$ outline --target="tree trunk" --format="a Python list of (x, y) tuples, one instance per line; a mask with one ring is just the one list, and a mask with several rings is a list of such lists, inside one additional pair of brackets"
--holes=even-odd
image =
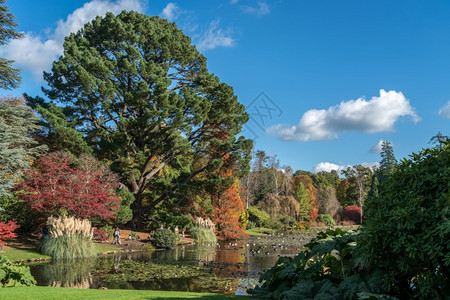
[(142, 216), (143, 212), (142, 207), (142, 194), (134, 194), (135, 200), (131, 206), (132, 210), (132, 219), (130, 222), (131, 227), (134, 229), (142, 229), (143, 227), (143, 220)]

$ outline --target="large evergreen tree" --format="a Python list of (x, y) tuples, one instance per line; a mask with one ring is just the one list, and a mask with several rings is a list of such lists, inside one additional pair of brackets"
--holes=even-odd
[(299, 214), (300, 221), (306, 221), (310, 220), (310, 211), (311, 207), (309, 194), (308, 193), (305, 187), (302, 182), (299, 182), (299, 183), (296, 188), (295, 195), (296, 200), (298, 201), (300, 205), (300, 209)]
[(123, 12), (119, 15), (107, 14), (104, 18), (98, 17), (65, 39), (63, 55), (53, 65), (51, 72), (43, 75), (49, 87), (43, 91), (52, 100), (63, 103), (73, 114), (66, 116), (71, 120), (78, 120), (77, 129), (83, 131), (85, 137), (100, 156), (113, 162), (113, 168), (120, 173), (135, 198), (133, 206), (134, 226), (141, 226), (143, 215), (161, 202), (188, 187), (186, 183), (193, 180), (200, 173), (210, 173), (209, 179), (213, 179), (215, 170), (224, 164), (224, 155), (229, 155), (229, 161), (236, 161), (235, 173), (248, 171), (249, 155), (252, 143), (242, 137), (236, 138), (248, 116), (234, 94), (233, 89), (208, 72), (205, 57), (199, 53), (188, 37), (172, 23), (158, 17), (150, 17), (134, 12)]
[(25, 105), (23, 98), (4, 97), (0, 99), (0, 197), (11, 195), (11, 190), (15, 184), (19, 181), (24, 172), (30, 165), (36, 157), (44, 148), (43, 146), (37, 146), (37, 142), (32, 138), (31, 134), (39, 128), (38, 124), (38, 117), (32, 112), (30, 108)]
[[(15, 39), (20, 38), (24, 35), (16, 31), (15, 28), (17, 26), (14, 15), (10, 13), (8, 8), (5, 4), (6, 0), (0, 0), (0, 45), (4, 45), (8, 43), (10, 39)], [(4, 58), (0, 58), (0, 88), (5, 89), (10, 89), (17, 88), (21, 82), (20, 71), (17, 69), (11, 66), (14, 61)]]
[(383, 141), (382, 144), (382, 150), (380, 154), (381, 155), (380, 168), (380, 176), (381, 182), (385, 178), (389, 176), (395, 169), (398, 163), (396, 159), (393, 151), (393, 147), (391, 143), (387, 141)]

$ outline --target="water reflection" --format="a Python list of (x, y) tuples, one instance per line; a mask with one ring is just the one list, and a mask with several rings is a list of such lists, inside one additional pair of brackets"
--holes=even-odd
[[(263, 240), (255, 238), (230, 242), (221, 242), (215, 247), (204, 245), (183, 245), (170, 250), (146, 252), (137, 252), (100, 256), (94, 259), (86, 259), (69, 262), (56, 262), (29, 266), (31, 271), (40, 286), (56, 286), (86, 288), (97, 288), (101, 287), (127, 289), (142, 289), (192, 291), (200, 292), (207, 291), (222, 291), (226, 288), (226, 292), (243, 294), (248, 287), (254, 285), (262, 272), (268, 268), (272, 267), (280, 256), (292, 256), (298, 253), (298, 248), (288, 247), (274, 237), (270, 237)], [(218, 278), (226, 280), (226, 284), (221, 283), (220, 290), (214, 285)], [(196, 271), (190, 272), (189, 268)]]
[(95, 260), (91, 259), (82, 259), (78, 260), (55, 262), (30, 267), (32, 269), (37, 268), (39, 272), (31, 272), (37, 281), (38, 285), (44, 286), (61, 287), (84, 288), (92, 288), (93, 280), (91, 273), (95, 266)]

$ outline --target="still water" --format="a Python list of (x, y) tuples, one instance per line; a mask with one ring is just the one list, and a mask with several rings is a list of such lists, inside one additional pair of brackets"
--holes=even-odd
[(31, 272), (40, 286), (59, 286), (81, 288), (142, 289), (202, 292), (218, 292), (232, 294), (245, 294), (246, 289), (256, 284), (263, 271), (273, 266), (280, 256), (293, 256), (297, 254), (305, 243), (309, 241), (309, 236), (289, 235), (278, 235), (258, 238), (254, 237), (243, 240), (220, 242), (215, 246), (195, 244), (179, 246), (170, 250), (126, 253), (110, 255), (104, 255), (89, 259), (83, 259), (66, 262), (54, 262), (30, 265)]

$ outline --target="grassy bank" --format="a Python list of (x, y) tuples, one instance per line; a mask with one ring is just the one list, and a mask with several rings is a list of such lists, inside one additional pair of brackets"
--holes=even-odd
[[(253, 228), (245, 231), (248, 235), (253, 236), (265, 236), (270, 235), (276, 232), (276, 231), (277, 230), (269, 228), (260, 227), (256, 228)], [(286, 232), (288, 232), (292, 234), (310, 234), (314, 235), (318, 233), (317, 232), (325, 231), (329, 228), (327, 227), (312, 227), (309, 229), (302, 229), (304, 230), (297, 229), (293, 229)], [(360, 225), (356, 225), (342, 226), (338, 225), (333, 227), (334, 228), (340, 228), (344, 230), (345, 231), (352, 230), (357, 231), (360, 227)]]
[(0, 291), (0, 295), (1, 299), (169, 299), (200, 299), (204, 300), (235, 299), (249, 299), (249, 297), (244, 296), (224, 295), (208, 293), (177, 292), (173, 291), (130, 290), (106, 290), (84, 289), (50, 287), (49, 287), (16, 287), (12, 288), (2, 288)]
[[(44, 255), (36, 251), (35, 246), (29, 245), (14, 245), (10, 246), (3, 246), (3, 252), (0, 252), (0, 255), (2, 255), (13, 261), (39, 260), (50, 260), (51, 258), (50, 256)], [(122, 250), (122, 249), (113, 245), (109, 244), (100, 244), (96, 243), (95, 246), (97, 253), (101, 253), (105, 252)]]
[(276, 230), (268, 228), (260, 227), (256, 228), (253, 228), (245, 231), (248, 235), (253, 236), (264, 236), (269, 235), (275, 232)]
[(3, 252), (0, 252), (0, 255), (2, 255), (6, 257), (12, 261), (36, 260), (48, 260), (52, 258), (49, 256), (38, 253), (34, 247), (28, 247), (24, 246), (20, 247), (12, 247), (6, 246), (4, 247), (3, 248)]

